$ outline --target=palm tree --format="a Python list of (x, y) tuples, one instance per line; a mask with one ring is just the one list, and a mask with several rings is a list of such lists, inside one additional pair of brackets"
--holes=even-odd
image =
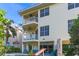
[(16, 31), (14, 27), (10, 25), (14, 22), (6, 18), (5, 17), (6, 12), (4, 10), (0, 9), (0, 55), (3, 55), (6, 51), (5, 46), (4, 48), (4, 43), (3, 43), (4, 41), (7, 45), (8, 40), (10, 36), (14, 36), (12, 37), (16, 36)]
[[(15, 27), (14, 29), (11, 25), (13, 21), (10, 20), (4, 17), (6, 13), (4, 10), (0, 9), (0, 23), (3, 28), (4, 31), (3, 32), (6, 37), (6, 45), (8, 41), (8, 39), (10, 36), (14, 36), (12, 37), (16, 36), (16, 32)], [(12, 34), (11, 35), (11, 33), (12, 33)]]
[(15, 28), (12, 27), (11, 24), (13, 22), (9, 21), (7, 22), (6, 20), (6, 23), (4, 23), (6, 27), (5, 31), (6, 29), (6, 44), (8, 41), (8, 39), (11, 35), (12, 37), (16, 36), (16, 32)]

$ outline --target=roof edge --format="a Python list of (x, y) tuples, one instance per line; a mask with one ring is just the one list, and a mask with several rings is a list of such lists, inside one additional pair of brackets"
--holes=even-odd
[(37, 9), (38, 11), (38, 9), (43, 7), (46, 6), (51, 5), (56, 3), (41, 3), (43, 4), (39, 4), (35, 6), (29, 8), (25, 10), (19, 12), (19, 13), (21, 16), (25, 14), (26, 13), (31, 12), (29, 11), (33, 10)]

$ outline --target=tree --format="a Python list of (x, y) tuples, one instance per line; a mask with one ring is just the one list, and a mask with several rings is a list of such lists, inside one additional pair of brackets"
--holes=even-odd
[(4, 10), (0, 9), (0, 41), (1, 39), (0, 44), (0, 55), (3, 55), (5, 51), (5, 48), (2, 42), (4, 42), (5, 40), (4, 39), (6, 38), (6, 44), (8, 41), (8, 39), (11, 35), (9, 32), (12, 32), (13, 37), (14, 36), (16, 35), (16, 30), (11, 26), (10, 26), (12, 22), (11, 21), (10, 19), (5, 18), (5, 16), (6, 12)]
[(11, 36), (9, 32), (12, 32), (12, 35), (15, 36), (16, 36), (16, 30), (11, 26), (10, 26), (13, 21), (9, 19), (5, 18), (5, 16), (6, 12), (4, 10), (0, 10), (0, 22), (3, 27), (2, 31), (3, 30), (7, 32), (3, 34), (7, 35), (6, 36), (6, 44), (8, 42), (8, 38)]
[(75, 55), (75, 54), (79, 55), (79, 18), (76, 19), (75, 20), (74, 18), (72, 27), (69, 32), (69, 33), (71, 37), (70, 39), (72, 51), (71, 50), (72, 53), (71, 54)]
[[(13, 28), (12, 26), (10, 26), (12, 22), (10, 20), (6, 19), (4, 24), (6, 26), (6, 29), (5, 30), (6, 30), (6, 44), (8, 42), (8, 39), (10, 36), (13, 36), (13, 37), (16, 36), (16, 31), (15, 28)], [(10, 32), (12, 32), (10, 33)], [(13, 33), (11, 34), (11, 33)]]

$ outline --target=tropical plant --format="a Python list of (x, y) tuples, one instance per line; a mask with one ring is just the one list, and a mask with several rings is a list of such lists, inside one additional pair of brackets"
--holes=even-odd
[(15, 29), (11, 26), (10, 26), (12, 22), (10, 22), (12, 21), (6, 18), (5, 17), (6, 12), (4, 10), (0, 9), (0, 40), (1, 40), (3, 41), (0, 41), (1, 43), (0, 44), (0, 55), (4, 54), (5, 50), (4, 44), (2, 42), (5, 42), (5, 40), (7, 44), (8, 40), (8, 38), (12, 35), (8, 32), (11, 32), (14, 37), (16, 34), (16, 33)]
[(4, 10), (0, 10), (0, 16), (1, 14), (0, 21), (2, 29), (3, 30), (5, 31), (3, 35), (2, 36), (5, 34), (6, 38), (6, 43), (8, 42), (8, 38), (12, 35), (8, 32), (11, 32), (14, 37), (16, 34), (16, 33), (15, 29), (11, 26), (10, 26), (12, 22), (12, 21), (4, 17), (6, 13)]
[(21, 48), (19, 48), (11, 46), (12, 47), (8, 47), (5, 49), (7, 49), (6, 53), (21, 53)]
[(32, 50), (31, 49), (28, 53), (29, 56), (32, 56), (34, 54)]
[(78, 18), (73, 20), (73, 25), (69, 32), (69, 33), (71, 37), (70, 40), (72, 48), (73, 47), (71, 51), (72, 53), (70, 54), (75, 55), (75, 54), (79, 55), (79, 16)]

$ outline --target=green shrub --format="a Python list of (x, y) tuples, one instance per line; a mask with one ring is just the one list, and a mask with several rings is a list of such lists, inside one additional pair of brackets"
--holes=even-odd
[(69, 44), (65, 44), (64, 46), (63, 44), (63, 54), (66, 55), (67, 54), (69, 49), (70, 49), (70, 45)]
[(7, 53), (20, 53), (21, 51), (21, 49), (19, 48), (14, 47), (12, 46), (13, 47), (8, 47), (7, 50), (6, 54)]
[(63, 52), (65, 56), (71, 56), (75, 55), (74, 50), (75, 52), (75, 47), (72, 45), (63, 45)]
[(30, 50), (28, 54), (30, 56), (32, 56), (34, 54), (32, 50)]
[(5, 47), (4, 46), (0, 46), (0, 56), (5, 54)]

